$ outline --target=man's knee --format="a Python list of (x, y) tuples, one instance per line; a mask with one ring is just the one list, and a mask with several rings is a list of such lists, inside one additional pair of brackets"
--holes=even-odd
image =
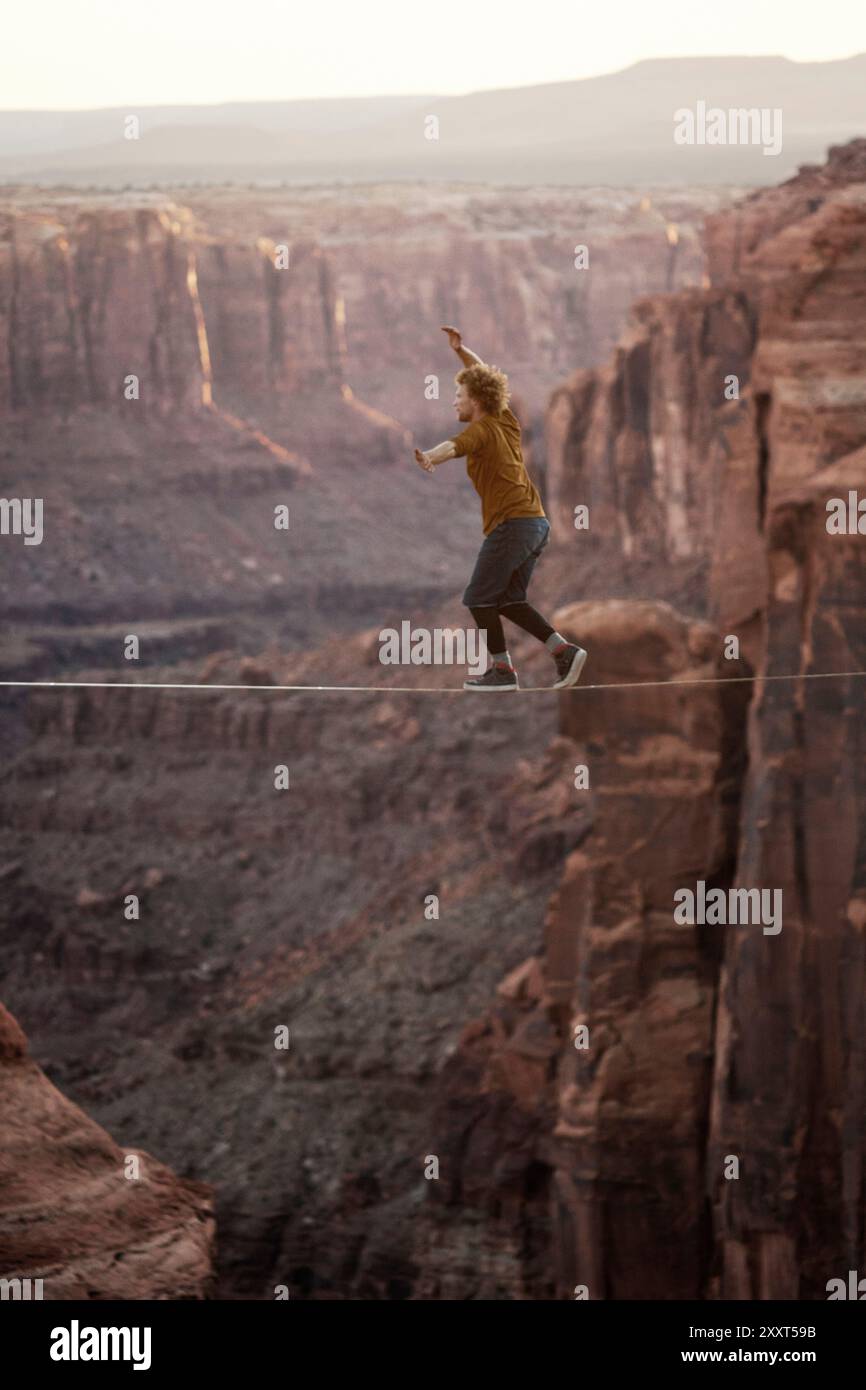
[(482, 606), (478, 605), (467, 605), (476, 623), (480, 627), (485, 627), (489, 624), (491, 620), (498, 617), (498, 610), (495, 606), (489, 605)]

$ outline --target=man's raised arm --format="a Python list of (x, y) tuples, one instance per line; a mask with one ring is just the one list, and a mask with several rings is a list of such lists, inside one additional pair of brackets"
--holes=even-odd
[(450, 326), (443, 326), (441, 330), (448, 335), (450, 345), (460, 358), (464, 365), (468, 367), (477, 364), (486, 365), (481, 358), (463, 345), (460, 330)]
[[(488, 365), (476, 354), (463, 345), (462, 336), (459, 330), (452, 326), (443, 326), (441, 330), (448, 335), (450, 345), (458, 355), (465, 366), (470, 367), (477, 364), (484, 366)], [(510, 407), (506, 406), (501, 413), (515, 424), (520, 425)]]

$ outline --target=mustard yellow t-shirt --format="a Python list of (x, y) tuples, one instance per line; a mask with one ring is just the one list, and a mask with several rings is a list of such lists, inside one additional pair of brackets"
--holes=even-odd
[(482, 525), (485, 536), (503, 521), (518, 517), (544, 517), (545, 513), (538, 492), (528, 476), (521, 450), (521, 431), (518, 421), (509, 408), (496, 415), (484, 415), (452, 439), (459, 457), (467, 456), (467, 473), (480, 497), (482, 505)]

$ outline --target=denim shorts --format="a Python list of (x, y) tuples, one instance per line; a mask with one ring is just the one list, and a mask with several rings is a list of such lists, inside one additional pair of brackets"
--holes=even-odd
[(535, 565), (550, 536), (549, 521), (543, 517), (510, 518), (493, 529), (482, 544), (471, 579), (463, 595), (463, 603), (468, 607), (499, 607), (526, 601), (527, 587)]

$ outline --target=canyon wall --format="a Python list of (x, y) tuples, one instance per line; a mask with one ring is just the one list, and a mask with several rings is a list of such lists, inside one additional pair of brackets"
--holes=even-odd
[(610, 364), (597, 372), (580, 371), (554, 394), (548, 418), (548, 485), (551, 509), (566, 526), (577, 503), (590, 506), (587, 549), (657, 565), (695, 557), (708, 565), (710, 617), (725, 631), (737, 630), (749, 655), (758, 654), (752, 631), (766, 599), (764, 530), (768, 513), (789, 489), (866, 443), (866, 391), (862, 371), (863, 323), (866, 294), (863, 187), (866, 176), (866, 141), (832, 150), (826, 166), (806, 170), (788, 184), (753, 195), (707, 224), (709, 289), (642, 301)]
[[(188, 192), (174, 200), (145, 194), (80, 200), (12, 197), (0, 229), (0, 411), (65, 413), (79, 406), (123, 408), (127, 373), (141, 380), (139, 411), (192, 409), (213, 398), (233, 411), (258, 413), (285, 430), (321, 426), (319, 401), (340, 401), (348, 390), (387, 419), (424, 420), (426, 377), (446, 364), (443, 392), (450, 402), (450, 358), (442, 349), (438, 325), (457, 320), (477, 349), (516, 373), (515, 385), (533, 413), (541, 409), (550, 381), (575, 363), (589, 365), (602, 360), (620, 333), (630, 302), (641, 293), (699, 283), (703, 270), (699, 224), (707, 203), (723, 205), (725, 192), (641, 194), (531, 190), (525, 196), (489, 189), (408, 187), (335, 190)], [(576, 244), (587, 245), (593, 274), (574, 268)]]
[[(796, 489), (769, 489), (765, 526), (768, 586), (760, 618), (764, 635), (748, 729), (748, 765), (740, 824), (735, 883), (746, 888), (762, 885), (781, 890), (785, 924), (777, 937), (750, 930), (727, 932), (716, 1029), (714, 1081), (707, 1158), (707, 1187), (713, 1204), (719, 1296), (729, 1298), (823, 1297), (827, 1281), (864, 1262), (863, 1208), (866, 1197), (866, 1035), (864, 1009), (866, 990), (866, 765), (863, 730), (866, 725), (866, 560), (863, 535), (827, 534), (827, 499), (866, 494), (866, 449), (862, 448), (821, 469)], [(723, 1181), (725, 1154), (741, 1154), (741, 1181)]]
[[(866, 141), (858, 141), (779, 189), (755, 196), (710, 227), (710, 288), (644, 304), (608, 368), (577, 375), (553, 397), (550, 416), (551, 480), (563, 517), (577, 501), (590, 505), (589, 551), (600, 561), (668, 566), (685, 555), (705, 557), (698, 604), (709, 609), (713, 625), (697, 624), (650, 603), (579, 604), (559, 611), (556, 625), (590, 650), (589, 681), (626, 688), (561, 695), (560, 728), (591, 775), (592, 827), (569, 857), (550, 907), (543, 951), (502, 982), (498, 1006), (468, 1030), (447, 1082), (476, 1129), (475, 1144), (461, 1146), (456, 1187), (487, 1207), (500, 1190), (482, 1156), (507, 1153), (513, 1228), (544, 1230), (559, 1297), (581, 1286), (594, 1298), (824, 1298), (827, 1281), (863, 1264), (864, 1248), (866, 805), (864, 768), (866, 525), (838, 534), (828, 525), (828, 502), (866, 497)], [(759, 887), (781, 893), (781, 930), (756, 924), (676, 926), (673, 894), (699, 881), (724, 891)], [(524, 1295), (537, 1291), (538, 1255), (523, 1265)], [(629, 688), (636, 681), (705, 682), (715, 677), (725, 683)], [(724, 400), (726, 375), (739, 377), (740, 399)], [(740, 661), (722, 657), (731, 635), (740, 637)], [(547, 1191), (546, 1228), (539, 1217), (539, 1190)]]
[(53, 1086), (27, 1054), (27, 1042), (15, 1019), (0, 1005), (0, 1107), (4, 1116), (0, 1151), (0, 1279), (30, 1281), (31, 1297), (36, 1297), (34, 1280), (42, 1281), (41, 1297), (47, 1300), (110, 1299), (203, 1299), (212, 1291), (214, 1226), (211, 1191), (203, 1184), (180, 1179), (150, 1155), (134, 1148), (122, 1148)]
[[(496, 1240), (527, 1252), (510, 1273), (509, 1298), (605, 1298), (694, 1298), (704, 1294), (711, 1249), (704, 1160), (710, 1105), (720, 947), (712, 932), (673, 921), (673, 894), (692, 865), (714, 886), (730, 885), (736, 850), (748, 687), (718, 685), (721, 664), (719, 636), (708, 624), (685, 618), (665, 603), (621, 600), (577, 603), (556, 612), (557, 629), (587, 644), (594, 683), (604, 687), (560, 696), (560, 739), (568, 749), (571, 815), (585, 827), (579, 844), (565, 857), (537, 951), (502, 980), (493, 1009), (466, 1027), (457, 1054), (442, 1071), (436, 1136), (448, 1170), (448, 1215), (466, 1222), (468, 1207), (484, 1213)], [(435, 1236), (422, 1232), (422, 1250), (435, 1245)]]

